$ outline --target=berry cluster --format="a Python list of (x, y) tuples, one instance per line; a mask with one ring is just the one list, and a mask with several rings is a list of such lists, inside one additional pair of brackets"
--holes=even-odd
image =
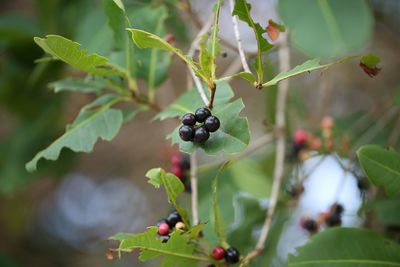
[(185, 190), (189, 192), (190, 192), (190, 180), (187, 174), (189, 172), (190, 168), (190, 160), (188, 155), (182, 154), (178, 152), (174, 154), (173, 154), (170, 159), (172, 166), (171, 172), (181, 180), (185, 186)]
[(214, 132), (218, 130), (220, 126), (220, 122), (218, 118), (212, 115), (208, 108), (203, 107), (196, 110), (195, 114), (189, 113), (185, 114), (182, 118), (182, 125), (179, 129), (179, 133), (180, 137), (183, 141), (190, 141), (198, 143), (203, 143), (208, 140), (210, 136), (210, 132)]
[(182, 221), (181, 217), (177, 211), (173, 211), (168, 215), (167, 219), (161, 219), (161, 220), (157, 222), (156, 226), (158, 227), (158, 235), (162, 240), (163, 244), (169, 240), (170, 236), (169, 237), (170, 232), (174, 229), (180, 230), (184, 230), (186, 227), (184, 223)]
[(300, 220), (300, 226), (311, 234), (313, 234), (317, 232), (320, 226), (324, 224), (328, 227), (340, 226), (342, 223), (342, 219), (341, 219), (344, 211), (344, 207), (340, 204), (336, 203), (334, 203), (330, 208), (328, 212), (323, 212), (319, 215), (317, 220), (312, 219), (307, 217), (305, 217)]
[[(240, 254), (238, 250), (237, 249), (233, 247), (229, 247), (229, 248), (225, 250), (224, 248), (220, 246), (216, 246), (213, 250), (210, 256), (216, 260), (220, 260), (225, 259), (226, 263), (230, 264), (234, 264), (239, 262), (240, 258)], [(211, 265), (208, 267), (212, 267), (215, 265)]]

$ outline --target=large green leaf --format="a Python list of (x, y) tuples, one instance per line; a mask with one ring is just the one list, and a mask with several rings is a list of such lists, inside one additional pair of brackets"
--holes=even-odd
[[(193, 89), (185, 93), (179, 97), (165, 109), (161, 112), (157, 114), (155, 118), (162, 120), (169, 118), (181, 117), (186, 113), (193, 113), (197, 108), (205, 106), (197, 91), (194, 87)], [(234, 95), (233, 91), (227, 82), (218, 82), (217, 85), (217, 89), (215, 94), (214, 103), (215, 108), (225, 105)], [(210, 96), (210, 92), (206, 90), (206, 94), (209, 99)]]
[(121, 241), (118, 249), (122, 252), (130, 252), (136, 249), (141, 250), (139, 258), (142, 261), (146, 261), (162, 256), (164, 257), (159, 267), (173, 267), (177, 266), (184, 267), (188, 267), (197, 266), (197, 261), (207, 261), (209, 258), (195, 255), (195, 244), (188, 241), (184, 235), (176, 231), (170, 234), (170, 239), (164, 244), (161, 239), (157, 237), (158, 227), (149, 227), (148, 231), (143, 233), (133, 234), (119, 233), (110, 238), (112, 239)]
[(358, 266), (369, 267), (400, 266), (400, 246), (394, 242), (384, 238), (374, 232), (365, 229), (345, 228), (332, 228), (313, 236), (311, 240), (304, 246), (299, 248), (296, 255), (289, 255), (289, 267), (294, 267), (298, 266), (307, 267), (353, 267)]
[(45, 149), (39, 152), (31, 161), (26, 164), (26, 169), (31, 172), (36, 171), (38, 161), (42, 158), (49, 160), (56, 160), (64, 147), (68, 148), (76, 152), (91, 152), (95, 144), (99, 138), (109, 141), (115, 137), (119, 130), (123, 122), (123, 116), (120, 110), (113, 109), (110, 107), (121, 100), (119, 97), (111, 95), (105, 95), (83, 108), (73, 123), (67, 126), (66, 132), (60, 137)]
[(301, 1), (291, 0), (281, 0), (279, 3), (279, 9), (281, 17), (291, 33), (291, 40), (293, 45), (299, 50), (311, 57), (318, 57), (325, 58), (341, 56), (357, 51), (366, 46), (372, 35), (373, 25), (373, 17), (366, 0), (354, 0), (350, 1), (344, 0), (305, 0)]
[(395, 151), (382, 148), (376, 145), (365, 145), (357, 151), (358, 158), (361, 165), (366, 174), (373, 184), (384, 187), (386, 193), (390, 195), (394, 195), (400, 193), (400, 153)]
[(163, 185), (167, 194), (169, 203), (173, 205), (180, 215), (185, 225), (190, 226), (187, 211), (178, 204), (177, 199), (178, 195), (184, 191), (184, 185), (179, 178), (171, 173), (166, 173), (163, 169), (159, 168), (153, 168), (146, 173), (146, 175), (149, 179), (149, 183), (158, 188)]
[(222, 151), (229, 153), (236, 153), (245, 149), (249, 143), (250, 137), (247, 118), (238, 116), (244, 106), (242, 99), (238, 99), (235, 101), (227, 104), (212, 111), (214, 115), (219, 118), (221, 125), (219, 130), (211, 134), (209, 139), (205, 143), (201, 144), (183, 141), (179, 136), (179, 126), (168, 136), (174, 144), (179, 144), (179, 148), (182, 152), (191, 153), (198, 148), (202, 148), (207, 154), (214, 155)]
[(252, 6), (245, 1), (247, 0), (236, 0), (233, 12), (232, 11), (232, 16), (237, 15), (239, 19), (247, 23), (253, 30), (256, 38), (258, 49), (256, 60), (256, 69), (258, 77), (258, 83), (263, 83), (263, 68), (261, 54), (267, 51), (273, 47), (263, 36), (265, 32), (263, 28), (259, 23), (255, 23), (252, 18), (250, 12)]
[(70, 78), (66, 78), (66, 79), (56, 81), (49, 84), (49, 87), (53, 89), (55, 93), (57, 93), (65, 91), (70, 91), (88, 93), (99, 93), (103, 90), (102, 89), (106, 87), (106, 83), (103, 82), (99, 80), (87, 80)]
[(125, 76), (124, 72), (120, 70), (116, 67), (110, 64), (106, 58), (96, 54), (89, 54), (84, 50), (79, 49), (79, 43), (72, 41), (61, 36), (55, 35), (48, 35), (44, 38), (35, 37), (34, 40), (45, 52), (53, 56), (58, 59), (63, 61), (73, 67), (90, 74), (101, 75), (100, 76), (117, 74), (118, 75)]
[(143, 30), (137, 29), (128, 29), (132, 34), (132, 38), (134, 43), (140, 48), (155, 48), (174, 53), (190, 66), (197, 75), (203, 79), (206, 83), (210, 82), (208, 77), (204, 76), (204, 75), (200, 70), (195, 62), (190, 58), (183, 53), (180, 49), (176, 48), (163, 39), (156, 35)]
[(311, 60), (309, 60), (300, 65), (298, 65), (292, 69), (288, 71), (280, 73), (270, 80), (261, 86), (266, 87), (274, 85), (281, 81), (304, 73), (308, 73), (315, 70), (324, 69), (328, 68), (333, 65), (336, 64), (343, 62), (350, 59), (350, 57), (346, 57), (338, 61), (321, 65), (320, 63), (320, 59), (316, 58)]

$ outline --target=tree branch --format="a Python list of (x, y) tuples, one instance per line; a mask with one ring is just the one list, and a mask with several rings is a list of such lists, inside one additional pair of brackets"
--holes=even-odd
[[(235, 16), (231, 16), (236, 40), (237, 44), (237, 48), (239, 53), (240, 58), (244, 71), (252, 73), (247, 62), (245, 53), (243, 49), (240, 34), (238, 24), (238, 20), (236, 14)], [(231, 15), (234, 9), (234, 2), (233, 0), (229, 0), (230, 9), (231, 13)]]
[[(278, 90), (276, 114), (276, 155), (274, 171), (274, 177), (269, 206), (263, 226), (258, 240), (255, 249), (252, 251), (244, 258), (243, 263), (246, 264), (251, 261), (255, 257), (260, 255), (264, 248), (271, 225), (273, 216), (277, 205), (284, 170), (285, 148), (285, 117), (286, 101), (289, 84), (288, 80), (283, 80), (278, 85)], [(286, 71), (290, 69), (290, 52), (286, 40), (284, 40), (278, 52), (279, 60), (279, 66), (280, 72)]]

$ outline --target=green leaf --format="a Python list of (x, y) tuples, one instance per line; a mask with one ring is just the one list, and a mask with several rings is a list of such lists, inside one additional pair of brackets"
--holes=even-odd
[(196, 239), (200, 236), (200, 234), (205, 226), (206, 226), (206, 223), (201, 223), (197, 225), (196, 225), (191, 228), (185, 233), (189, 240)]
[[(157, 48), (150, 49), (135, 49), (133, 56), (134, 77), (141, 78), (148, 82), (149, 94), (150, 99), (154, 97), (155, 89), (164, 81), (165, 81), (168, 75), (168, 71), (171, 61), (171, 55), (168, 53)], [(158, 36), (166, 36), (165, 20), (168, 18), (168, 10), (163, 4), (155, 8), (146, 6), (142, 8), (136, 8), (132, 14), (133, 20), (133, 27), (152, 33)]]
[(211, 77), (211, 65), (212, 65), (211, 61), (213, 60), (211, 55), (207, 48), (208, 35), (206, 34), (202, 36), (199, 42), (199, 63), (202, 71), (206, 77)]
[(192, 142), (186, 142), (180, 139), (179, 134), (179, 125), (167, 138), (171, 139), (173, 144), (179, 144), (179, 148), (181, 152), (191, 153), (198, 148), (202, 148), (207, 154), (214, 155), (222, 151), (229, 153), (236, 153), (245, 149), (249, 143), (250, 137), (247, 118), (238, 116), (244, 106), (242, 99), (237, 99), (237, 100), (221, 107), (213, 110), (214, 115), (219, 118), (221, 125), (219, 130), (211, 134), (209, 139), (203, 144), (199, 144)]
[(365, 266), (372, 267), (395, 266), (400, 266), (400, 246), (394, 242), (384, 238), (378, 234), (369, 230), (352, 228), (332, 228), (313, 236), (309, 242), (305, 246), (301, 247), (297, 250), (297, 255), (289, 255), (289, 267), (294, 267), (298, 266), (307, 267), (344, 267)]
[(196, 74), (200, 77), (207, 83), (209, 80), (199, 69), (196, 63), (192, 59), (187, 56), (179, 49), (174, 47), (163, 39), (156, 35), (143, 30), (135, 29), (126, 29), (131, 32), (133, 41), (137, 47), (142, 48), (156, 48), (173, 53), (179, 57), (191, 67)]
[(380, 223), (386, 226), (400, 226), (400, 199), (398, 196), (397, 198), (387, 199), (381, 199), (375, 200), (372, 204), (372, 208), (375, 212)]
[(380, 57), (375, 54), (370, 54), (363, 56), (361, 59), (361, 63), (372, 69), (377, 67), (377, 66), (380, 62)]
[(136, 249), (141, 250), (139, 258), (142, 262), (163, 256), (163, 259), (159, 267), (188, 267), (197, 266), (197, 261), (207, 261), (208, 259), (204, 257), (195, 255), (195, 245), (185, 238), (185, 236), (176, 231), (170, 234), (170, 239), (164, 244), (161, 239), (157, 237), (158, 227), (149, 227), (147, 232), (135, 234), (130, 234), (120, 233), (110, 238), (112, 239), (121, 241), (119, 247), (119, 251), (126, 252), (131, 252)]
[(366, 1), (362, 0), (355, 0), (351, 1), (341, 0), (321, 0), (317, 1), (313, 0), (296, 1), (290, 0), (280, 0), (278, 5), (280, 16), (291, 33), (291, 42), (294, 47), (311, 57), (316, 57), (327, 58), (343, 56), (357, 51), (366, 46), (371, 38), (373, 31), (373, 15)]
[(250, 12), (252, 6), (245, 1), (247, 0), (236, 0), (233, 12), (232, 11), (232, 16), (237, 15), (239, 19), (247, 23), (254, 31), (257, 43), (258, 49), (256, 60), (255, 64), (258, 77), (258, 84), (261, 84), (263, 81), (263, 67), (261, 55), (262, 53), (267, 51), (273, 47), (267, 40), (263, 35), (265, 31), (259, 23), (255, 23), (252, 18)]
[(376, 145), (363, 145), (357, 152), (358, 158), (361, 165), (366, 174), (373, 184), (377, 186), (382, 186), (385, 190), (388, 195), (394, 195), (400, 193), (400, 153), (393, 150), (388, 150), (380, 147)]
[[(82, 109), (78, 116), (72, 124), (67, 126), (66, 132), (49, 146), (45, 149), (39, 152), (31, 161), (26, 164), (26, 169), (30, 172), (36, 171), (38, 161), (42, 158), (49, 160), (56, 160), (64, 147), (68, 148), (76, 152), (91, 152), (95, 144), (99, 138), (109, 141), (115, 137), (119, 130), (123, 122), (122, 112), (120, 110), (112, 109), (111, 106), (121, 101), (121, 98), (111, 95), (104, 95)], [(97, 110), (93, 108), (97, 106)]]
[(227, 237), (226, 239), (225, 229), (218, 202), (218, 182), (219, 174), (224, 171), (222, 170), (225, 166), (222, 166), (217, 173), (213, 180), (212, 187), (212, 196), (213, 218), (213, 223), (214, 231), (218, 237), (220, 242), (220, 244), (225, 245)]
[(153, 168), (146, 173), (146, 177), (150, 178), (149, 179), (149, 183), (158, 188), (163, 185), (167, 194), (169, 203), (173, 205), (182, 218), (182, 219), (186, 226), (190, 227), (187, 211), (178, 204), (177, 199), (178, 195), (184, 191), (184, 185), (179, 178), (171, 173), (166, 173), (163, 169), (159, 168)]
[(53, 89), (55, 93), (66, 91), (80, 92), (87, 93), (95, 93), (97, 94), (101, 92), (104, 87), (106, 87), (106, 84), (99, 80), (87, 80), (70, 78), (66, 78), (66, 79), (56, 81), (49, 84), (48, 86)]
[(231, 76), (234, 77), (241, 78), (250, 82), (252, 86), (253, 85), (256, 85), (256, 78), (253, 73), (247, 72), (241, 72), (237, 73)]
[(218, 0), (214, 11), (215, 15), (214, 16), (214, 24), (211, 32), (210, 43), (210, 59), (211, 81), (214, 82), (216, 69), (215, 59), (218, 54), (220, 50), (220, 46), (219, 41), (217, 36), (218, 34), (218, 27), (219, 17), (221, 6), (223, 2), (223, 0)]
[(311, 60), (309, 60), (300, 65), (298, 65), (292, 69), (288, 71), (280, 73), (270, 80), (262, 85), (263, 88), (274, 85), (281, 81), (304, 73), (309, 72), (316, 70), (329, 68), (331, 66), (348, 60), (352, 57), (347, 57), (338, 61), (321, 65), (320, 63), (320, 59), (316, 58)]
[(122, 2), (117, 0), (104, 0), (104, 6), (105, 12), (107, 16), (109, 26), (112, 30), (114, 39), (114, 43), (117, 49), (123, 49), (126, 42), (127, 34), (125, 30), (126, 26), (126, 18), (125, 9)]
[[(204, 104), (197, 91), (194, 87), (193, 89), (185, 93), (178, 98), (163, 111), (156, 115), (155, 119), (163, 120), (169, 118), (181, 117), (186, 113), (193, 113), (196, 109), (200, 107), (204, 107)], [(217, 108), (226, 104), (234, 95), (233, 91), (227, 82), (217, 82), (217, 88), (214, 100), (214, 106)], [(206, 94), (209, 99), (210, 96), (210, 92), (206, 90)]]
[(109, 63), (107, 58), (100, 56), (96, 54), (89, 54), (84, 50), (79, 49), (79, 43), (72, 41), (61, 36), (55, 35), (48, 35), (44, 38), (35, 37), (34, 40), (45, 52), (63, 61), (71, 66), (87, 73), (103, 76), (108, 75), (118, 75), (123, 76), (126, 74)]

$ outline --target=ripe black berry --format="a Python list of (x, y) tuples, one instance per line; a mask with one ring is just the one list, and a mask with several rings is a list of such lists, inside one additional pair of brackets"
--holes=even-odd
[(330, 209), (332, 211), (330, 212), (334, 214), (341, 215), (343, 213), (344, 209), (344, 207), (340, 204), (336, 203), (332, 205)]
[(195, 111), (195, 117), (197, 122), (201, 122), (200, 123), (205, 121), (207, 117), (209, 117), (211, 114), (210, 110), (207, 108), (203, 107), (198, 109)]
[(199, 143), (203, 143), (207, 140), (209, 139), (210, 135), (208, 131), (203, 127), (200, 127), (196, 129), (194, 134), (193, 141)]
[(177, 211), (172, 211), (174, 212), (171, 212), (168, 216), (167, 220), (170, 227), (175, 227), (176, 223), (180, 222), (181, 221), (182, 221), (181, 217)]
[(234, 264), (238, 262), (239, 262), (240, 257), (240, 253), (239, 252), (236, 248), (232, 247), (231, 247), (226, 250), (225, 257), (226, 262), (230, 264)]
[(185, 114), (182, 118), (182, 122), (184, 125), (188, 125), (192, 126), (196, 124), (196, 120), (195, 115), (191, 113), (189, 113)]
[(341, 215), (339, 214), (332, 214), (326, 219), (326, 223), (328, 227), (340, 226), (342, 222), (341, 217)]
[(214, 132), (218, 130), (220, 126), (220, 122), (218, 118), (214, 116), (209, 116), (205, 121), (204, 125), (206, 129), (210, 132)]
[(315, 220), (311, 219), (306, 219), (301, 222), (301, 226), (306, 230), (313, 233), (314, 231), (315, 233), (318, 229), (318, 224)]
[(189, 141), (193, 140), (194, 134), (195, 132), (193, 127), (192, 126), (184, 125), (179, 128), (179, 134), (182, 140), (185, 141)]

